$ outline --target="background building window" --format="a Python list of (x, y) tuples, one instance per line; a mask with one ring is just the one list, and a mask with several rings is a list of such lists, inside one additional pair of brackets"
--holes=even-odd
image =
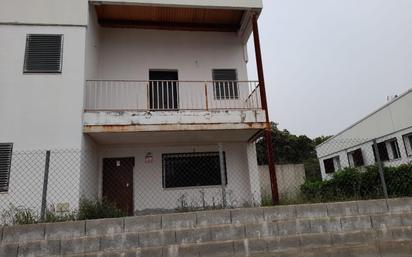
[(348, 157), (350, 166), (353, 167), (359, 167), (364, 165), (364, 160), (361, 148), (360, 148), (348, 153)]
[(408, 156), (412, 156), (412, 134), (407, 134), (409, 135), (404, 135), (403, 137), (404, 143), (406, 150), (406, 152)]
[(13, 144), (11, 143), (0, 143), (0, 192), (8, 192), (10, 173), (12, 155), (12, 148)]
[(216, 100), (234, 99), (238, 99), (239, 97), (239, 91), (237, 81), (237, 73), (235, 69), (217, 69), (213, 70), (214, 92), (214, 96)]
[[(386, 145), (386, 142), (380, 142), (382, 143), (378, 143), (377, 146), (379, 154), (381, 161), (387, 161), (389, 160), (389, 156)], [(375, 161), (376, 163), (377, 161), (377, 157), (374, 145), (372, 145)]]
[(333, 173), (341, 168), (340, 164), (340, 160), (339, 156), (335, 156), (335, 157), (327, 159), (326, 159), (322, 162), (324, 162), (325, 173), (329, 174), (332, 173)]
[[(206, 153), (189, 153), (167, 154), (162, 154), (163, 168), (163, 188), (195, 187), (202, 186), (216, 186), (222, 184), (221, 177), (220, 161), (218, 152), (210, 152)], [(224, 156), (225, 170), (226, 184), (227, 184), (226, 161)]]
[(391, 160), (395, 160), (401, 158), (401, 156), (398, 143), (397, 140), (398, 139), (393, 139), (388, 141), (390, 147), (391, 153)]
[(63, 35), (54, 35), (32, 34), (28, 34), (26, 40), (25, 58), (24, 65), (24, 73), (61, 73), (62, 67), (62, 53)]
[[(381, 161), (386, 161), (395, 160), (401, 158), (401, 156), (398, 143), (396, 138), (388, 140), (378, 143), (377, 145)], [(375, 162), (377, 162), (377, 158), (374, 146), (372, 145), (373, 150), (375, 159)]]

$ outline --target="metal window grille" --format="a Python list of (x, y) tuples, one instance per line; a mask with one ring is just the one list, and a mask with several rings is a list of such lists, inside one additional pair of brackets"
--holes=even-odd
[[(212, 152), (208, 153), (189, 153), (167, 154), (162, 154), (163, 172), (163, 188), (169, 188), (197, 187), (200, 186), (217, 186), (222, 184), (221, 177), (220, 161), (218, 152)], [(224, 153), (224, 159), (226, 182), (227, 184), (226, 162)]]

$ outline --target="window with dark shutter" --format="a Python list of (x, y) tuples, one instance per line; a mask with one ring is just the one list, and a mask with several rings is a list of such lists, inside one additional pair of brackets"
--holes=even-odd
[(213, 69), (214, 91), (214, 96), (216, 100), (237, 99), (239, 98), (239, 91), (237, 81), (237, 74), (236, 70), (232, 69), (215, 69), (214, 71)]
[(24, 68), (24, 73), (61, 73), (62, 67), (62, 54), (63, 36), (61, 35), (28, 34), (26, 40), (26, 46)]
[(12, 153), (12, 146), (14, 146), (10, 143), (0, 143), (0, 192), (6, 192), (8, 191), (9, 183), (10, 172)]
[[(208, 152), (204, 153), (189, 153), (167, 154), (162, 154), (163, 168), (163, 188), (199, 187), (200, 186), (216, 186), (222, 184), (219, 153), (217, 152)], [(226, 179), (226, 185), (227, 181), (226, 167), (224, 172)], [(225, 162), (225, 156), (224, 158), (224, 164)]]

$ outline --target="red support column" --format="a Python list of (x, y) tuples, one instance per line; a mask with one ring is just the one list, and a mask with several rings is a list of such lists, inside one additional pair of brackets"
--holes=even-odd
[(264, 133), (264, 137), (266, 144), (266, 150), (269, 170), (271, 183), (272, 201), (274, 205), (279, 203), (279, 197), (275, 166), (274, 161), (273, 154), (271, 130), (271, 127), (268, 110), (266, 93), (264, 76), (263, 65), (260, 42), (258, 24), (258, 18), (256, 13), (253, 13), (252, 19), (253, 31), (254, 42), (255, 48), (255, 53), (257, 66), (257, 70), (259, 82), (259, 88), (260, 90), (262, 107), (265, 111), (266, 119), (266, 127)]

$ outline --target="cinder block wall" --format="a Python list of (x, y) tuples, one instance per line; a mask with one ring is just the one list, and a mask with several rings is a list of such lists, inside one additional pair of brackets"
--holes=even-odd
[(354, 252), (368, 253), (368, 256), (393, 256), (389, 253), (407, 253), (401, 256), (411, 256), (412, 250), (412, 198), (402, 198), (402, 199), (359, 201), (317, 204), (280, 206), (260, 208), (221, 210), (202, 212), (144, 216), (72, 222), (2, 227), (1, 232), (0, 256), (14, 257), (43, 256), (141, 256), (171, 257), (188, 256), (204, 257), (223, 256), (250, 256), (275, 253), (284, 254), (305, 254), (300, 256), (331, 256), (335, 251), (353, 256)]

